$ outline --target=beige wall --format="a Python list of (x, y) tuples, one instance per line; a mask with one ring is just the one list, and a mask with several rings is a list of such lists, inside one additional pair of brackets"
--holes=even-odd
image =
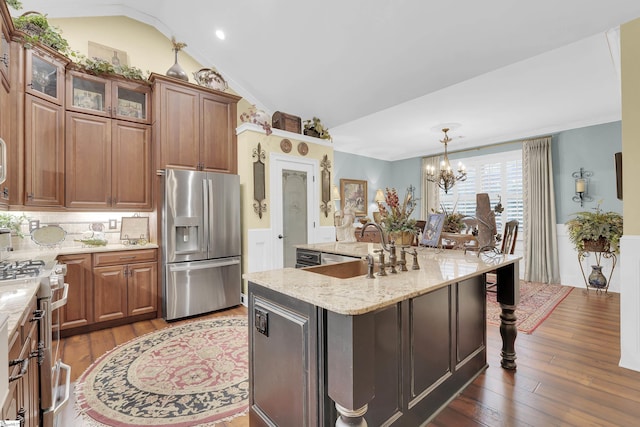
[(640, 161), (640, 18), (621, 26), (621, 60), (622, 82), (622, 139), (623, 161), (623, 195), (624, 235), (640, 235), (640, 193), (634, 188), (640, 175), (638, 171), (634, 166)]
[[(283, 154), (279, 144), (284, 137), (273, 134), (268, 136), (263, 132), (245, 131), (238, 136), (238, 173), (241, 177), (242, 205), (242, 220), (244, 229), (271, 228), (270, 212), (273, 207), (270, 203), (270, 189), (269, 156), (272, 152)], [(253, 180), (253, 150), (257, 148), (258, 143), (262, 144), (261, 149), (265, 151), (266, 186), (267, 210), (263, 214), (261, 219), (255, 212), (253, 206), (253, 193), (254, 189)], [(326, 154), (332, 166), (330, 170), (332, 178), (336, 175), (333, 172), (333, 147), (306, 142), (309, 148), (306, 158), (315, 159), (320, 163), (322, 157)], [(322, 212), (320, 216), (320, 226), (333, 226), (333, 200), (329, 204), (332, 209), (327, 218)], [(299, 141), (289, 138), (293, 147), (289, 155), (296, 157), (303, 157), (295, 150)], [(321, 198), (320, 179), (316, 183), (318, 187), (318, 194)]]
[[(134, 66), (145, 72), (153, 72), (164, 75), (169, 68), (174, 64), (174, 54), (171, 40), (153, 27), (130, 18), (121, 16), (108, 17), (50, 19), (50, 23), (61, 29), (63, 37), (69, 42), (71, 50), (77, 51), (85, 55), (88, 55), (88, 42), (90, 41), (126, 52), (129, 60), (129, 66)], [(200, 64), (188, 54), (189, 50), (188, 46), (178, 54), (178, 62), (187, 73), (191, 83), (195, 83), (193, 73), (205, 67), (215, 67), (215, 64)], [(238, 103), (238, 116), (249, 108), (250, 104), (244, 99)], [(235, 94), (232, 87), (227, 90)]]

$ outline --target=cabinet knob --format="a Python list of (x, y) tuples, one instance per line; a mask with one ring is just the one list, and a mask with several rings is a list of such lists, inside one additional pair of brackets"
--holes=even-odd
[(34, 197), (33, 193), (27, 193), (27, 199), (31, 201), (35, 198)]

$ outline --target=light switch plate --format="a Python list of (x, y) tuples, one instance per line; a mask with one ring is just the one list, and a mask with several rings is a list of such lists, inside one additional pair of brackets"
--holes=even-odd
[(38, 229), (40, 225), (40, 221), (38, 220), (30, 220), (29, 223), (29, 232), (33, 232), (33, 231)]
[(117, 229), (117, 219), (109, 219), (109, 229)]

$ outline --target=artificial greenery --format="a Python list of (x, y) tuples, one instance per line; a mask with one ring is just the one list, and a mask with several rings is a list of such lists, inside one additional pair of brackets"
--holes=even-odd
[(585, 252), (585, 240), (597, 241), (601, 238), (605, 239), (608, 243), (608, 249), (619, 254), (619, 242), (623, 232), (623, 217), (616, 212), (602, 212), (599, 203), (593, 212), (589, 211), (579, 212), (572, 215), (576, 216), (565, 223), (568, 229), (569, 237), (575, 248), (579, 252)]
[(6, 228), (11, 229), (12, 233), (22, 238), (24, 237), (24, 233), (22, 232), (21, 227), (22, 223), (28, 219), (28, 218), (25, 214), (17, 215), (9, 213), (0, 213), (0, 228)]
[(65, 53), (68, 51), (69, 47), (67, 40), (62, 37), (60, 29), (50, 25), (45, 15), (35, 12), (28, 12), (20, 16), (13, 18), (14, 25), (16, 29), (20, 30), (24, 33), (23, 40), (26, 45), (30, 45), (38, 43), (48, 46), (60, 52)]
[(313, 117), (312, 119), (308, 119), (304, 121), (304, 130), (305, 135), (317, 137), (322, 139), (326, 139), (333, 140), (329, 132), (329, 129), (324, 126), (319, 118)]
[(6, 4), (16, 10), (18, 10), (22, 9), (23, 5), (22, 4), (19, 0), (6, 0)]
[(129, 79), (136, 80), (148, 80), (148, 72), (145, 73), (137, 67), (132, 67), (125, 65), (115, 65), (108, 61), (97, 57), (91, 58), (76, 51), (70, 51), (69, 56), (79, 68), (90, 74), (99, 75), (104, 75), (117, 74)]

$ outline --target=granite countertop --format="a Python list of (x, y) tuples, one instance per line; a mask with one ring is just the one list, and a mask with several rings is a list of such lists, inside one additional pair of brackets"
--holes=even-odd
[[(439, 250), (423, 247), (411, 247), (418, 250), (419, 270), (411, 270), (381, 277), (376, 275), (374, 279), (367, 279), (365, 275), (347, 279), (335, 278), (299, 269), (289, 268), (244, 274), (243, 278), (249, 281), (319, 307), (344, 315), (358, 315), (373, 311), (432, 291), (456, 282), (493, 270), (498, 267), (518, 262), (520, 256), (508, 255), (482, 255), (478, 257), (476, 253), (453, 250)], [(358, 257), (368, 255), (362, 251), (364, 243), (350, 243), (351, 251), (346, 250), (345, 243), (326, 243), (298, 246), (310, 249)], [(407, 256), (407, 264), (410, 269), (413, 257)], [(379, 270), (376, 264), (375, 271)]]
[[(17, 328), (17, 324), (29, 302), (38, 291), (39, 287), (39, 283), (38, 279), (32, 278), (24, 278), (26, 279), (12, 280), (4, 284), (0, 280), (0, 314), (4, 314), (8, 315), (8, 336), (10, 337)], [(151, 243), (143, 246), (135, 245), (109, 244), (105, 246), (95, 247), (73, 246), (53, 248), (47, 248), (11, 251), (3, 261), (16, 261), (32, 259), (39, 259), (45, 261), (45, 269), (50, 268), (57, 257), (61, 255), (131, 250), (148, 249), (153, 249), (158, 248), (157, 244)], [(47, 275), (50, 273), (44, 270), (42, 275)]]
[(8, 337), (10, 338), (17, 328), (19, 321), (32, 298), (37, 294), (39, 287), (39, 283), (33, 279), (24, 279), (18, 283), (14, 283), (10, 285), (0, 286), (0, 313), (4, 314), (8, 316), (7, 325)]

